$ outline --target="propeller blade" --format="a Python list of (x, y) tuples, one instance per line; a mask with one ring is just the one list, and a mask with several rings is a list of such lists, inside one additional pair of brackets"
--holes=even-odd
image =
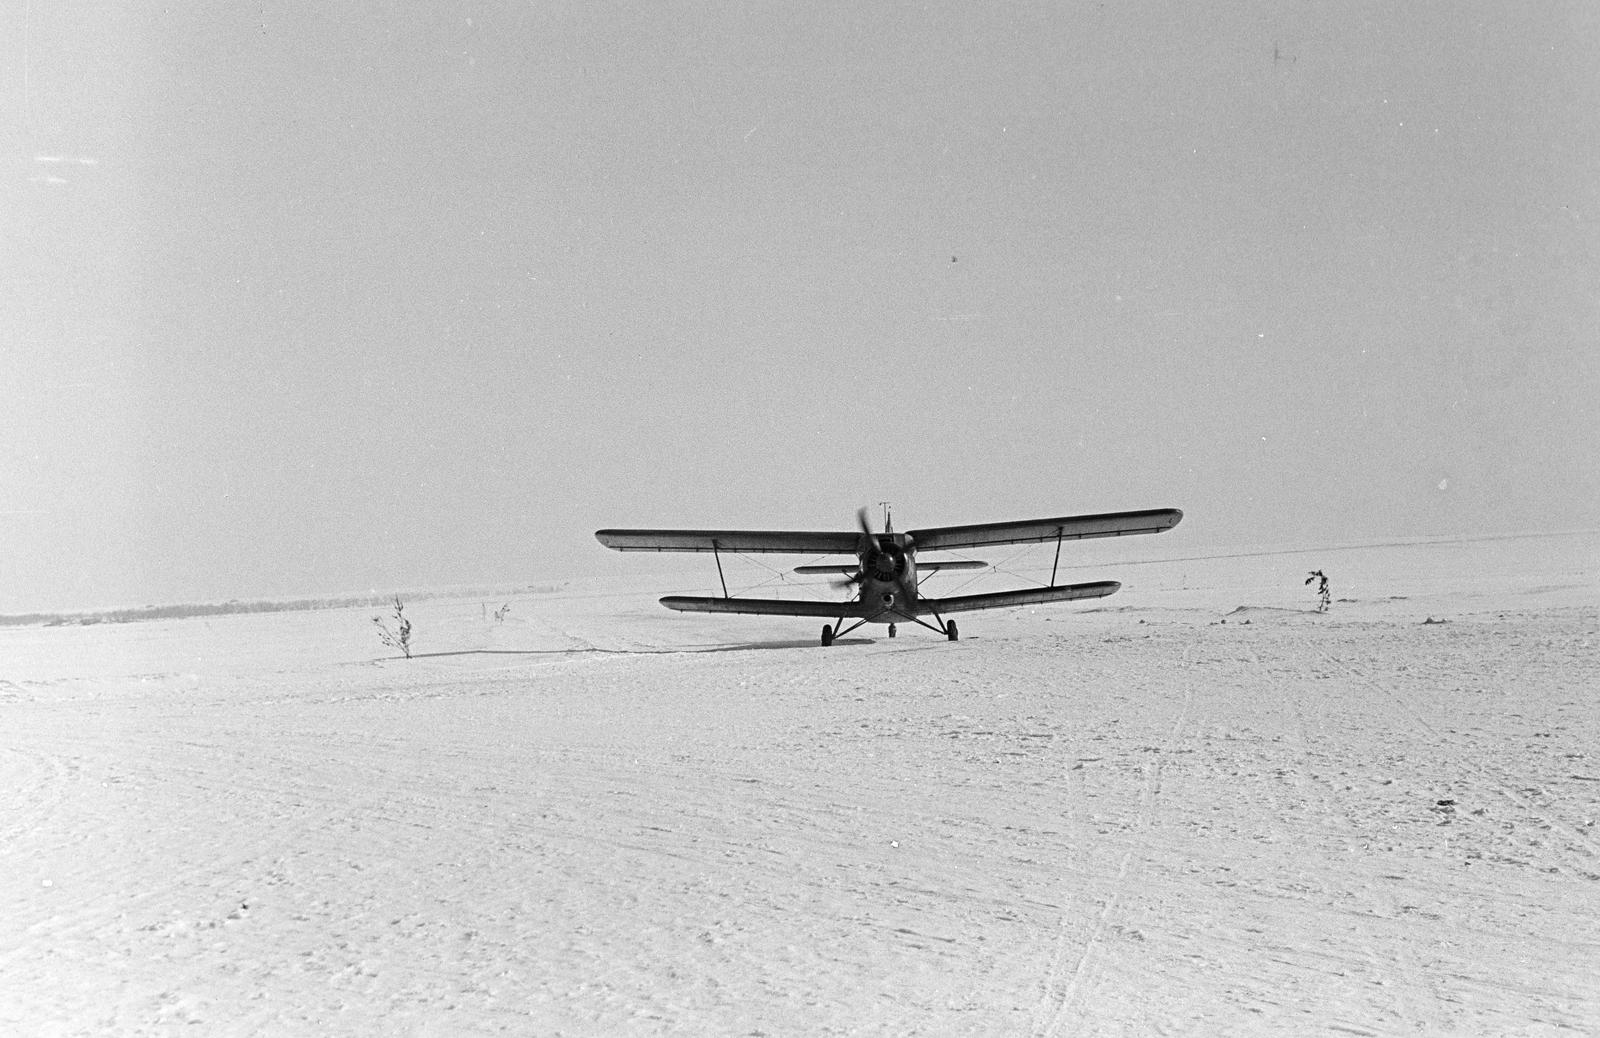
[(877, 538), (868, 518), (868, 509), (863, 507), (858, 510), (857, 518), (860, 537), (858, 544), (858, 554), (864, 553), (868, 549), (877, 545)]
[(915, 603), (917, 598), (915, 587), (911, 585), (908, 572), (902, 572), (897, 579), (897, 585), (900, 592), (904, 599), (908, 603)]
[(865, 578), (865, 563), (868, 556), (877, 546), (877, 538), (871, 527), (867, 507), (858, 509), (857, 518), (860, 535), (857, 548), (858, 562), (857, 572), (841, 581), (833, 582), (833, 586), (838, 589), (860, 584)]

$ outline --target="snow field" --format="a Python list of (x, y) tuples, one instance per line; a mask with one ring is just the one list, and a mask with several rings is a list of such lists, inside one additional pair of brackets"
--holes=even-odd
[(1600, 625), (1591, 573), (1557, 560), (1559, 572), (1491, 573), (1469, 587), (1407, 579), (1399, 561), (1326, 616), (1306, 612), (1310, 599), (1185, 587), (1155, 566), (1100, 609), (1056, 607), (970, 615), (959, 644), (907, 626), (894, 641), (872, 626), (823, 651), (806, 621), (668, 615), (644, 592), (525, 596), (499, 625), (474, 601), (417, 602), (418, 659), (387, 659), (364, 609), (0, 631), (0, 780), (13, 792), (0, 829), (0, 1029), (17, 1034), (659, 1034), (1582, 1033), (1600, 1029)]

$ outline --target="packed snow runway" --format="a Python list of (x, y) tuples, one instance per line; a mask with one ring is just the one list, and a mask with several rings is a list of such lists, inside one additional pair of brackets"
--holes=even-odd
[(1594, 1033), (1600, 1026), (1600, 644), (1595, 535), (1550, 542), (1373, 550), (1317, 559), (1336, 581), (1331, 612), (1316, 614), (1299, 558), (1245, 558), (1107, 570), (1128, 586), (1096, 608), (1045, 607), (963, 617), (958, 644), (906, 625), (893, 641), (871, 626), (824, 651), (810, 621), (668, 614), (653, 599), (681, 585), (579, 586), (500, 601), (441, 598), (411, 602), (418, 658), (394, 659), (362, 609), (0, 630), (0, 776), (9, 792), (0, 857), (0, 1029), (13, 1034), (887, 1034)]

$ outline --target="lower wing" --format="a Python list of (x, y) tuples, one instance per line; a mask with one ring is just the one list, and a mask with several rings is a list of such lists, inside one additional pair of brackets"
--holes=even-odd
[(667, 608), (679, 611), (824, 617), (837, 619), (861, 615), (861, 603), (857, 601), (830, 603), (815, 601), (717, 597), (669, 596), (660, 599), (660, 604)]
[(928, 598), (920, 600), (919, 605), (940, 613), (990, 609), (1107, 596), (1117, 591), (1121, 585), (1115, 581), (1099, 581), (1078, 584), (941, 598)]

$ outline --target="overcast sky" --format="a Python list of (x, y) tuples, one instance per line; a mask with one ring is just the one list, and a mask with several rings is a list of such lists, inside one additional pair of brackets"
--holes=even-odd
[(0, 120), (5, 160), (0, 199), (0, 611), (534, 580), (617, 563), (591, 537), (597, 526), (850, 527), (856, 506), (892, 499), (901, 528), (1145, 507), (1183, 507), (1182, 550), (1593, 527), (1600, 497), (1600, 7), (1592, 3), (1354, 3), (724, 4), (470, 3), (431, 5), (133, 3), (10, 3), (0, 15)]

